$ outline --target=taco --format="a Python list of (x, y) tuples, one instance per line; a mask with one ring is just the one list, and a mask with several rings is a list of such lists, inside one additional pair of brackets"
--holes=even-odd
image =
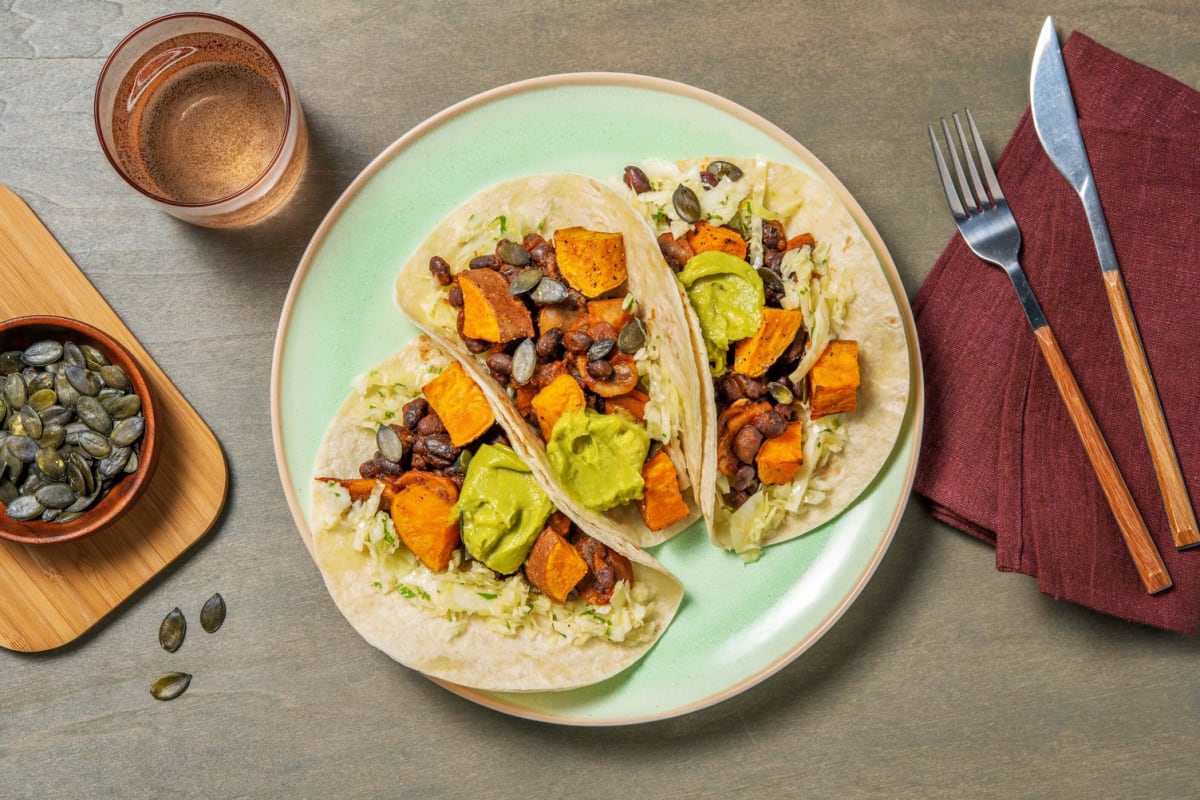
[(578, 174), (542, 174), (503, 183), (478, 193), (437, 226), (401, 270), (396, 283), (396, 300), (401, 309), (439, 344), (453, 353), (485, 390), (520, 454), (540, 476), (557, 488), (556, 501), (592, 527), (615, 524), (623, 538), (643, 548), (666, 540), (701, 517), (696, 494), (702, 451), (700, 384), (688, 342), (681, 335), (687, 324), (682, 298), (659, 267), (659, 249), (649, 228), (616, 190)]
[(686, 296), (689, 335), (702, 381), (707, 433), (701, 472), (702, 503), (714, 542), (753, 561), (765, 546), (803, 535), (842, 512), (869, 485), (894, 447), (907, 405), (909, 389), (907, 345), (900, 311), (875, 252), (845, 206), (822, 180), (800, 169), (759, 159), (729, 158), (671, 162), (655, 160), (625, 170), (626, 196), (655, 230), (663, 258)]
[(458, 364), (420, 336), (358, 380), (325, 434), (315, 462), (310, 519), (316, 561), (337, 607), (368, 642), (400, 662), (432, 677), (479, 689), (509, 691), (563, 690), (594, 683), (622, 671), (645, 654), (669, 624), (681, 600), (681, 584), (651, 557), (604, 532), (584, 528), (562, 512), (513, 449), (484, 396)]

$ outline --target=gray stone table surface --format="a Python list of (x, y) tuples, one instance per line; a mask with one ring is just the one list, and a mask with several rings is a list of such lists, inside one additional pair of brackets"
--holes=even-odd
[[(862, 595), (827, 635), (779, 674), (733, 699), (687, 716), (623, 729), (556, 727), (499, 714), (456, 697), (366, 645), (339, 615), (299, 538), (284, 500), (272, 448), (269, 389), (273, 342), (282, 304), (307, 241), (340, 193), (372, 158), (412, 126), (461, 99), (514, 80), (562, 72), (600, 70), (652, 74), (710, 89), (765, 116), (801, 141), (841, 178), (882, 232), (911, 297), (955, 230), (932, 172), (924, 123), (969, 104), (996, 154), (1026, 108), (1029, 60), (1044, 15), (1195, 87), (1200, 85), (1200, 14), (1194, 2), (842, 2), (642, 3), (635, 0), (378, 2), (233, 0), (191, 6), (241, 20), (271, 44), (300, 92), (312, 132), (313, 156), (299, 193), (283, 211), (258, 226), (230, 233), (199, 230), (166, 217), (125, 186), (108, 166), (92, 133), (92, 88), (106, 53), (138, 23), (185, 6), (159, 2), (0, 0), (0, 179), (27, 201), (216, 433), (228, 460), (231, 482), (227, 506), (210, 535), (78, 642), (35, 656), (0, 651), (0, 798), (313, 797), (1195, 797), (1200, 788), (1196, 741), (1200, 699), (1197, 640), (1133, 626), (1041, 596), (1031, 578), (997, 573), (989, 548), (933, 520), (921, 501), (911, 497), (892, 546)], [(229, 600), (230, 616), (219, 635), (189, 640), (188, 669), (201, 677), (179, 701), (158, 704), (146, 691), (155, 676), (182, 663), (156, 646), (158, 622), (174, 606), (195, 609), (216, 590)]]

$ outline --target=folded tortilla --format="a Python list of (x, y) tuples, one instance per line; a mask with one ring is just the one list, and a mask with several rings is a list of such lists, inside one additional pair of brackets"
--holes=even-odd
[(666, 398), (660, 409), (668, 421), (663, 427), (681, 458), (687, 484), (694, 488), (701, 480), (703, 430), (698, 423), (704, 412), (701, 383), (694, 367), (690, 346), (679, 334), (688, 329), (684, 300), (675, 282), (658, 267), (662, 258), (650, 227), (616, 190), (586, 176), (556, 172), (511, 180), (481, 191), (457, 209), (435, 228), (401, 269), (395, 284), (395, 299), (401, 310), (442, 348), (452, 353), (484, 389), (496, 413), (510, 433), (514, 448), (548, 486), (558, 507), (593, 529), (611, 530), (640, 548), (655, 545), (683, 531), (702, 514), (693, 488), (683, 493), (691, 511), (687, 517), (658, 532), (647, 528), (632, 502), (601, 514), (582, 505), (557, 481), (547, 458), (541, 433), (522, 418), (512, 397), (492, 379), (482, 357), (472, 355), (456, 332), (457, 311), (447, 301), (448, 287), (438, 285), (428, 266), (433, 255), (445, 259), (454, 273), (465, 271), (473, 257), (493, 252), (500, 238), (518, 242), (533, 231), (551, 239), (556, 230), (576, 226), (591, 230), (622, 233), (625, 248), (628, 292), (637, 299), (639, 315), (658, 351), (652, 366), (650, 395)]
[[(469, 687), (500, 691), (541, 691), (569, 689), (598, 682), (622, 671), (643, 656), (666, 629), (677, 610), (683, 593), (679, 581), (652, 557), (613, 536), (611, 531), (579, 524), (584, 532), (630, 559), (635, 577), (631, 590), (619, 589), (609, 606), (596, 608), (574, 599), (561, 606), (529, 588), (520, 571), (506, 579), (490, 581), (486, 568), (455, 559), (450, 573), (434, 573), (419, 563), (402, 545), (389, 554), (379, 543), (384, 534), (384, 522), (329, 484), (314, 480), (311, 500), (310, 523), (317, 563), (333, 600), (350, 624), (371, 644), (403, 664), (432, 677)], [(387, 420), (400, 420), (402, 405), (419, 395), (421, 388), (452, 362), (422, 335), (361, 377), (329, 426), (315, 460), (313, 477), (358, 478), (358, 466), (376, 453), (375, 427)], [(624, 641), (614, 641), (613, 629), (624, 634)]]
[[(900, 310), (874, 249), (835, 192), (818, 177), (792, 166), (751, 158), (719, 157), (743, 170), (736, 195), (749, 185), (753, 210), (782, 222), (789, 237), (811, 232), (819, 246), (828, 246), (828, 266), (852, 287), (842, 320), (833, 323), (832, 337), (858, 341), (860, 378), (857, 411), (836, 416), (845, 443), (809, 474), (804, 470), (790, 486), (772, 487), (774, 497), (789, 495), (795, 509), (781, 513), (782, 502), (768, 504), (762, 489), (735, 512), (722, 503), (717, 458), (717, 401), (706, 346), (697, 315), (685, 297), (687, 328), (697, 373), (702, 376), (706, 436), (701, 465), (702, 504), (714, 543), (750, 558), (757, 557), (758, 548), (786, 541), (811, 531), (840, 514), (866, 490), (893, 451), (908, 404), (910, 385), (908, 346)], [(710, 190), (715, 200), (730, 189), (727, 180), (711, 190), (703, 189), (698, 172), (717, 157), (670, 162), (646, 162), (646, 170), (655, 184), (651, 193), (643, 196), (625, 188), (625, 197), (659, 233), (671, 230), (679, 236), (689, 227), (677, 219), (670, 198), (676, 186), (685, 182), (702, 198)], [(672, 276), (671, 268), (660, 258), (659, 272)], [(808, 408), (802, 405), (800, 419), (808, 420)], [(738, 206), (720, 210), (730, 218)]]

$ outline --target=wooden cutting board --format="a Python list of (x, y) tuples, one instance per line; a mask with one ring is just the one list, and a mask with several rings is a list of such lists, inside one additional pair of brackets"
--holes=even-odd
[(144, 370), (157, 404), (161, 440), (160, 463), (138, 504), (110, 528), (77, 541), (35, 546), (0, 540), (0, 647), (27, 652), (44, 651), (69, 643), (96, 624), (208, 532), (224, 504), (229, 479), (225, 459), (215, 436), (27, 205), (10, 190), (0, 184), (0, 320), (34, 313), (73, 317), (98, 327), (126, 346)]

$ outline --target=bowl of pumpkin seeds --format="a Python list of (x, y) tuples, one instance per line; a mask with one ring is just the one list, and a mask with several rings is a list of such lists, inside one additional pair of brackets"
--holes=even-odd
[(156, 461), (156, 430), (154, 405), (144, 373), (127, 349), (106, 333), (82, 321), (52, 316), (26, 316), (0, 322), (0, 538), (27, 544), (51, 544), (75, 539), (104, 529), (132, 507), (151, 479)]

